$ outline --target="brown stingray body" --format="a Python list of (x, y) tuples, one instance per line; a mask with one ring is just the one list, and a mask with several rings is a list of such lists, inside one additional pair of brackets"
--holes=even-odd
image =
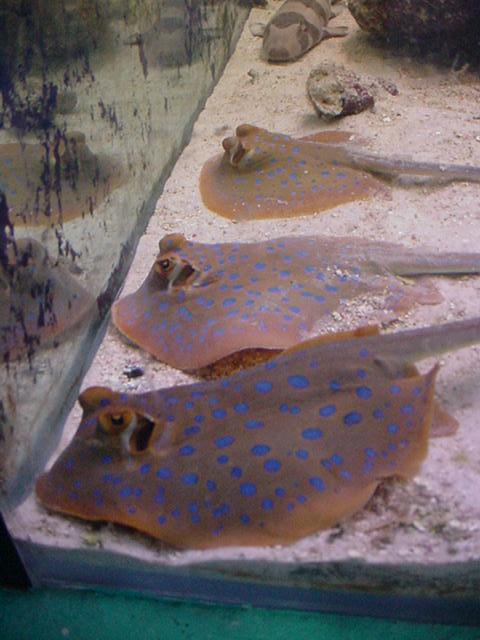
[(396, 157), (387, 158), (367, 153), (344, 144), (332, 144), (330, 134), (322, 132), (305, 138), (296, 139), (245, 123), (236, 128), (236, 135), (223, 140), (224, 153), (214, 157), (205, 163), (200, 176), (200, 192), (206, 207), (224, 217), (238, 221), (267, 218), (283, 218), (324, 211), (345, 203), (369, 198), (386, 191), (385, 185), (379, 178), (404, 182), (441, 184), (452, 180), (480, 182), (480, 167), (409, 161)]
[(119, 166), (106, 157), (93, 154), (88, 147), (83, 134), (74, 132), (58, 140), (43, 144), (11, 143), (0, 145), (0, 189), (5, 193), (12, 223), (16, 225), (30, 225), (34, 226), (67, 221), (93, 213), (99, 205), (110, 193), (124, 182), (124, 176)]
[(412, 364), (413, 360), (480, 342), (480, 318), (426, 328), (381, 335), (370, 329), (309, 341), (268, 362), (219, 381), (198, 383), (139, 394), (118, 393), (102, 387), (89, 388), (79, 396), (84, 415), (74, 438), (49, 471), (37, 479), (36, 492), (41, 503), (49, 509), (93, 521), (106, 521), (127, 525), (176, 547), (205, 548), (232, 545), (266, 545), (288, 543), (334, 524), (361, 508), (384, 477), (409, 478), (417, 473), (427, 453), (429, 435), (435, 418), (433, 398), (437, 366), (422, 376)]
[(417, 303), (432, 304), (442, 299), (431, 282), (421, 277), (407, 283), (396, 276), (417, 276), (425, 274), (476, 273), (480, 272), (480, 254), (438, 254), (419, 248), (412, 250), (396, 244), (369, 241), (352, 237), (333, 238), (318, 236), (286, 237), (263, 242), (206, 244), (187, 241), (182, 235), (172, 234), (161, 239), (159, 255), (139, 290), (117, 301), (112, 308), (112, 319), (117, 328), (132, 341), (159, 359), (178, 368), (189, 370), (201, 368), (229, 355), (247, 349), (285, 349), (301, 341), (336, 328), (335, 313), (344, 314), (351, 326), (376, 320), (387, 320), (411, 309)]
[(0, 355), (6, 362), (32, 354), (39, 348), (57, 343), (87, 319), (96, 313), (95, 299), (79, 284), (66, 265), (52, 259), (44, 247), (33, 239), (19, 239), (8, 250), (9, 265), (5, 268), (0, 268)]

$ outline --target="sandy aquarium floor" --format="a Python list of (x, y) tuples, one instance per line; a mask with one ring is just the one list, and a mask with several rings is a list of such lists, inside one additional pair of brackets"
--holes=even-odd
[[(222, 78), (195, 125), (191, 142), (180, 157), (139, 246), (122, 294), (134, 291), (145, 277), (157, 253), (159, 240), (165, 233), (180, 232), (197, 241), (250, 241), (291, 234), (350, 235), (380, 240), (399, 241), (410, 247), (425, 245), (435, 250), (478, 251), (480, 247), (480, 185), (459, 183), (443, 187), (393, 188), (391, 195), (345, 205), (320, 214), (284, 220), (231, 223), (204, 208), (198, 190), (199, 171), (205, 161), (220, 150), (221, 140), (245, 121), (272, 130), (300, 136), (327, 128), (345, 130), (364, 140), (365, 149), (380, 153), (404, 155), (419, 159), (480, 165), (480, 78), (466, 67), (459, 70), (437, 67), (379, 47), (366, 38), (346, 10), (332, 24), (348, 24), (349, 36), (325, 41), (296, 64), (270, 65), (259, 59), (261, 41), (252, 35), (247, 25)], [(480, 346), (445, 355), (437, 389), (444, 406), (460, 421), (460, 429), (454, 437), (433, 440), (420, 474), (408, 484), (385, 483), (363, 511), (334, 529), (308, 537), (289, 547), (235, 549), (231, 548), (205, 552), (182, 552), (166, 550), (145, 536), (107, 525), (99, 529), (73, 519), (49, 514), (31, 496), (15, 513), (11, 523), (15, 537), (41, 543), (66, 548), (102, 548), (107, 551), (124, 552), (153, 563), (175, 565), (208, 560), (259, 559), (278, 561), (321, 561), (360, 558), (370, 563), (436, 563), (480, 559), (480, 392)], [(330, 124), (319, 121), (306, 97), (305, 83), (311, 69), (324, 60), (335, 61), (356, 72), (397, 85), (398, 96), (377, 88), (374, 109)], [(193, 378), (166, 366), (125, 342), (111, 325), (82, 386), (107, 385), (119, 390), (142, 391), (187, 382)], [(388, 328), (404, 328), (474, 316), (480, 314), (480, 277), (436, 279), (445, 299), (441, 305), (419, 308)], [(58, 452), (64, 448), (77, 428), (81, 413), (77, 405), (71, 413)], [(271, 2), (267, 10), (253, 9), (248, 23), (266, 20), (280, 2)], [(145, 368), (145, 376), (129, 381), (123, 372), (132, 364)]]

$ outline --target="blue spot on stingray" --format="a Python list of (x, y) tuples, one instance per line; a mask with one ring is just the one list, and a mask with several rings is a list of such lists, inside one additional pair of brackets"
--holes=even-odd
[(323, 432), (318, 428), (307, 428), (302, 432), (302, 436), (304, 439), (311, 440), (317, 440), (323, 437)]
[(330, 175), (330, 171), (326, 170), (325, 170), (321, 172), (321, 176), (324, 177), (329, 177)]
[(223, 503), (212, 511), (213, 516), (218, 518), (229, 514), (230, 512), (230, 507), (227, 503)]
[(336, 406), (332, 404), (328, 405), (326, 405), (320, 408), (319, 412), (320, 416), (325, 417), (329, 417), (335, 414), (337, 410)]
[(240, 491), (243, 496), (250, 497), (256, 495), (257, 491), (257, 488), (255, 484), (251, 483), (244, 483), (240, 485)]
[(329, 292), (334, 293), (338, 291), (338, 288), (334, 285), (327, 284), (326, 286), (325, 284), (325, 290)]
[(297, 415), (301, 413), (301, 408), (298, 406), (293, 406), (290, 410), (290, 414), (293, 415)]
[(264, 270), (266, 266), (266, 263), (262, 262), (258, 262), (254, 265), (256, 270)]
[(298, 449), (295, 453), (296, 457), (297, 457), (302, 460), (304, 460), (308, 459), (309, 455), (308, 451), (303, 449)]
[(329, 382), (329, 387), (331, 391), (336, 392), (340, 390), (341, 389), (341, 385), (339, 381), (333, 380)]
[(344, 469), (340, 471), (340, 476), (343, 478), (348, 480), (352, 478), (352, 473), (347, 470)]
[(379, 409), (375, 409), (372, 414), (374, 418), (380, 420), (385, 418), (383, 410)]
[(304, 269), (305, 273), (314, 273), (316, 271), (316, 267), (309, 265), (307, 265)]
[(227, 298), (223, 300), (222, 305), (222, 306), (226, 308), (234, 305), (237, 303), (237, 299), (235, 298)]
[(188, 320), (190, 320), (193, 318), (193, 314), (185, 307), (183, 306), (179, 308), (178, 313), (180, 316)]
[(253, 455), (257, 456), (261, 456), (265, 455), (270, 451), (270, 447), (268, 445), (264, 444), (260, 444), (252, 447), (250, 451)]
[(417, 397), (421, 395), (422, 393), (422, 389), (419, 387), (415, 387), (412, 391), (412, 395), (415, 397)]
[(357, 370), (357, 376), (362, 379), (364, 379), (367, 377), (367, 373), (365, 369), (360, 368), (360, 369)]
[(162, 515), (157, 518), (157, 522), (161, 525), (162, 525), (166, 524), (167, 520), (167, 518), (163, 515)]
[(162, 302), (158, 305), (158, 309), (161, 313), (162, 312), (166, 311), (169, 307), (170, 306), (168, 302)]
[(240, 522), (241, 520), (242, 524), (247, 525), (250, 523), (250, 517), (246, 514), (242, 514), (240, 517)]
[(270, 361), (265, 364), (265, 369), (268, 370), (272, 370), (277, 368), (278, 364), (278, 363), (274, 361)]
[[(113, 459), (111, 455), (104, 455), (102, 458), (102, 464), (107, 465), (111, 463)], [(72, 463), (69, 468), (70, 468), (74, 465)]]
[(365, 448), (365, 450), (364, 450), (367, 457), (371, 458), (375, 458), (377, 454), (376, 453), (374, 449), (370, 448)]
[(288, 413), (289, 412), (289, 408), (288, 404), (284, 403), (282, 403), (279, 407), (280, 412), (284, 413)]
[(105, 407), (109, 405), (110, 405), (111, 401), (110, 399), (106, 398), (102, 398), (100, 401), (100, 407)]
[(280, 487), (277, 487), (275, 490), (275, 495), (278, 497), (284, 497), (286, 493), (284, 488)]
[(356, 396), (362, 399), (368, 399), (372, 397), (372, 389), (366, 386), (361, 386), (356, 389)]
[(176, 508), (171, 511), (171, 513), (172, 517), (177, 518), (179, 518), (181, 514), (180, 509)]
[(221, 328), (219, 328), (213, 332), (213, 336), (216, 337), (220, 337), (224, 335), (225, 333), (225, 329)]
[(280, 287), (276, 286), (268, 288), (268, 292), (273, 293), (282, 293), (282, 289)]
[(163, 479), (167, 479), (171, 477), (172, 476), (172, 472), (170, 469), (166, 468), (161, 468), (156, 472), (156, 476), (159, 478)]
[(144, 475), (149, 473), (151, 469), (151, 465), (149, 464), (143, 464), (140, 468), (140, 472), (143, 476)]
[(281, 467), (281, 464), (279, 460), (274, 459), (270, 459), (265, 461), (264, 465), (264, 469), (268, 472), (274, 473), (279, 471)]
[(398, 432), (399, 428), (397, 424), (393, 423), (392, 423), (387, 426), (387, 428), (389, 433), (394, 434)]
[(288, 383), (293, 387), (299, 389), (304, 389), (308, 387), (309, 387), (310, 383), (307, 377), (306, 377), (302, 375), (292, 375), (287, 378)]
[(211, 480), (207, 480), (206, 485), (206, 486), (208, 490), (213, 492), (214, 491), (217, 489), (217, 486), (215, 482)]
[(369, 353), (369, 350), (366, 348), (361, 348), (359, 352), (359, 356), (363, 358), (366, 357), (368, 357)]
[(223, 436), (225, 437), (217, 438), (215, 441), (216, 446), (219, 448), (224, 448), (229, 446), (234, 443), (235, 439), (231, 436)]
[(318, 491), (323, 492), (325, 489), (325, 484), (323, 480), (319, 477), (313, 477), (309, 479), (309, 484)]
[(306, 496), (302, 495), (298, 495), (300, 496), (297, 496), (297, 502), (299, 502), (300, 504), (304, 504), (308, 501), (307, 500)]
[(197, 415), (194, 417), (194, 421), (199, 424), (202, 424), (205, 420), (205, 416), (203, 415)]
[(189, 445), (182, 446), (179, 450), (180, 455), (184, 456), (188, 456), (192, 455), (195, 451), (195, 449), (193, 446)]
[(262, 508), (263, 509), (267, 511), (273, 509), (274, 505), (274, 504), (272, 500), (267, 498), (268, 499), (264, 499), (261, 504)]
[(227, 412), (225, 409), (219, 408), (221, 409), (214, 409), (212, 412), (212, 416), (217, 419), (223, 419), (227, 416)]
[(295, 507), (294, 503), (288, 503), (287, 505), (287, 509), (288, 511), (292, 511), (296, 508)]
[(399, 394), (401, 390), (400, 386), (394, 384), (390, 386), (390, 393), (394, 395), (398, 395)]
[(234, 405), (234, 409), (237, 413), (242, 414), (246, 413), (249, 409), (249, 405), (247, 403), (241, 402), (243, 403), (238, 403)]
[(264, 422), (262, 421), (252, 419), (245, 422), (244, 425), (247, 429), (259, 429), (264, 427)]
[(406, 404), (401, 407), (401, 412), (406, 415), (412, 414), (413, 412), (413, 406), (410, 404)]
[(217, 458), (217, 462), (220, 464), (224, 464), (228, 463), (229, 459), (229, 456), (226, 455), (222, 455)]
[(239, 478), (242, 477), (243, 473), (243, 470), (239, 467), (233, 467), (231, 470), (231, 476), (235, 478)]
[(197, 474), (193, 473), (187, 473), (182, 476), (182, 481), (185, 485), (189, 486), (197, 484), (199, 478)]
[(163, 487), (159, 487), (156, 492), (155, 499), (154, 499), (156, 504), (163, 504), (165, 501), (165, 488)]
[(353, 412), (350, 412), (344, 416), (343, 421), (346, 426), (352, 426), (356, 424), (359, 424), (363, 419), (363, 418), (362, 414), (356, 411), (351, 411)]
[(255, 384), (255, 390), (260, 393), (267, 393), (271, 391), (273, 387), (272, 383), (269, 381), (261, 381)]

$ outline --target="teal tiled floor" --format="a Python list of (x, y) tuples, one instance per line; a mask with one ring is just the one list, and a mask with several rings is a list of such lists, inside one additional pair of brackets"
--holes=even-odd
[(181, 640), (307, 640), (439, 640), (480, 640), (479, 628), (418, 624), (375, 619), (293, 611), (199, 605), (187, 602), (169, 602), (128, 595), (117, 595), (85, 591), (47, 590), (25, 593), (0, 589), (0, 640), (50, 640), (54, 639), (81, 640)]

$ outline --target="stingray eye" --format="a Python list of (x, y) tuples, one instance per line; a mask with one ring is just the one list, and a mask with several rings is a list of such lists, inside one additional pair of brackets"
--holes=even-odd
[(134, 417), (132, 412), (128, 410), (124, 411), (112, 412), (105, 412), (100, 414), (98, 420), (100, 426), (104, 432), (110, 435), (117, 435), (121, 433), (131, 425)]
[(172, 264), (171, 260), (169, 259), (163, 259), (158, 262), (160, 269), (164, 272), (166, 272), (171, 268)]

